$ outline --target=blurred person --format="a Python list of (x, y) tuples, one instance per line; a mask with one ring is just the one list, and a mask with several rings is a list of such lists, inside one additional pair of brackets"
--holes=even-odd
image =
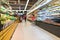
[(23, 14), (22, 13), (18, 13), (18, 17), (20, 18), (18, 18), (21, 23), (23, 19)]
[(27, 18), (26, 14), (27, 13), (23, 14), (23, 18), (25, 21), (26, 23), (26, 18)]
[(32, 17), (32, 19), (33, 24), (36, 19), (36, 18), (33, 13), (32, 15), (31, 19)]

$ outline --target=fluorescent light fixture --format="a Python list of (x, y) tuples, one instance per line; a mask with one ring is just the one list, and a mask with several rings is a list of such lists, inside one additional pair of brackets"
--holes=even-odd
[(39, 5), (33, 9), (29, 12), (28, 11), (27, 15), (36, 10), (39, 8), (40, 8), (45, 5), (52, 1), (53, 0), (46, 0), (46, 2), (44, 3)]
[(29, 0), (27, 0), (26, 5), (24, 10), (26, 10), (27, 6), (28, 6)]
[(36, 8), (36, 4), (37, 5), (43, 0), (39, 0), (29, 9), (32, 10), (35, 6)]
[(20, 4), (20, 0), (18, 0), (18, 4)]

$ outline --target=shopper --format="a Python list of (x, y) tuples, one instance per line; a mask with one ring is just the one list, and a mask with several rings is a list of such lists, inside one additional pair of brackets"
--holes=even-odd
[(22, 22), (23, 16), (23, 14), (22, 13), (18, 13), (19, 21)]
[(25, 21), (26, 23), (26, 16), (27, 18), (26, 14), (26, 12), (23, 16), (23, 18)]
[(32, 20), (33, 24), (36, 18), (33, 13), (32, 16)]

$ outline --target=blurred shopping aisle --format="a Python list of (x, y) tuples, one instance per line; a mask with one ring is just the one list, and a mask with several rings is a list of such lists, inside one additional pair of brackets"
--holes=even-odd
[(28, 21), (27, 22), (23, 22), (18, 24), (18, 26), (15, 31), (13, 35), (11, 40), (60, 40), (59, 38), (48, 32), (44, 30), (33, 24)]

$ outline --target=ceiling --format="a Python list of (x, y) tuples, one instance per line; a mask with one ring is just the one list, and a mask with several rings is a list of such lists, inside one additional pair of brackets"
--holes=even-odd
[[(12, 10), (24, 10), (27, 2), (27, 0), (9, 0), (10, 5), (12, 8)], [(26, 10), (28, 10), (39, 0), (29, 0)]]

